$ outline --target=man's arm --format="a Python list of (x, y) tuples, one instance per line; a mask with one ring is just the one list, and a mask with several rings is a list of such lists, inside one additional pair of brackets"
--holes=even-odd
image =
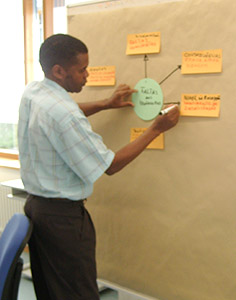
[(123, 85), (119, 85), (118, 87), (112, 95), (111, 97), (103, 100), (91, 102), (87, 102), (81, 103), (78, 104), (80, 108), (84, 113), (87, 116), (89, 116), (103, 110), (114, 108), (120, 108), (128, 106), (133, 106), (133, 103), (130, 101), (126, 101), (126, 98), (130, 96), (133, 93), (137, 91), (133, 89), (132, 89), (128, 86), (124, 84)]
[(157, 117), (149, 128), (140, 136), (135, 140), (129, 144), (119, 150), (115, 155), (114, 159), (109, 167), (106, 171), (106, 175), (112, 175), (119, 171), (127, 165), (139, 155), (143, 152), (150, 142), (163, 132), (173, 127), (177, 124), (179, 116), (179, 110), (177, 106), (165, 115)]

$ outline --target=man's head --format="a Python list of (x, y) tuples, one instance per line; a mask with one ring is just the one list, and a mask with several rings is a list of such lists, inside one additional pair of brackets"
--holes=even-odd
[(81, 41), (69, 35), (61, 34), (57, 34), (51, 36), (45, 40), (40, 49), (39, 60), (42, 67), (44, 73), (46, 77), (56, 82), (66, 89), (69, 92), (77, 92), (81, 91), (82, 87), (86, 82), (86, 79), (88, 75), (87, 71), (88, 61), (88, 50), (85, 44)]

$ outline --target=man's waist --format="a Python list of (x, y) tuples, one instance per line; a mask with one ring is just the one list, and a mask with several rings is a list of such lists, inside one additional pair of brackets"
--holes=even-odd
[(28, 193), (28, 197), (31, 198), (35, 198), (45, 200), (52, 202), (57, 201), (55, 202), (70, 203), (81, 203), (85, 204), (85, 203), (87, 200), (87, 198), (79, 199), (59, 198), (61, 197), (47, 197), (39, 195), (35, 195), (35, 194)]

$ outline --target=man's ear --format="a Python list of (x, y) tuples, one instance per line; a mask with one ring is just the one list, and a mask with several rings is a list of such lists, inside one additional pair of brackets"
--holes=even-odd
[(52, 67), (51, 72), (52, 76), (56, 79), (59, 80), (63, 80), (65, 78), (66, 74), (66, 73), (65, 69), (61, 66), (57, 64), (56, 64)]

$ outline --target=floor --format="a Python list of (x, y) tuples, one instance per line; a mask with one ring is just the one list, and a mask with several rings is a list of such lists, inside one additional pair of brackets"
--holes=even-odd
[[(36, 297), (34, 292), (32, 280), (27, 276), (26, 276), (23, 274), (21, 278), (19, 289), (19, 293), (18, 300), (36, 300)], [(109, 289), (104, 289), (104, 290), (100, 292), (100, 300), (118, 300), (118, 294), (116, 291)], [(22, 257), (27, 264), (28, 261), (28, 255), (24, 253), (23, 253)]]

